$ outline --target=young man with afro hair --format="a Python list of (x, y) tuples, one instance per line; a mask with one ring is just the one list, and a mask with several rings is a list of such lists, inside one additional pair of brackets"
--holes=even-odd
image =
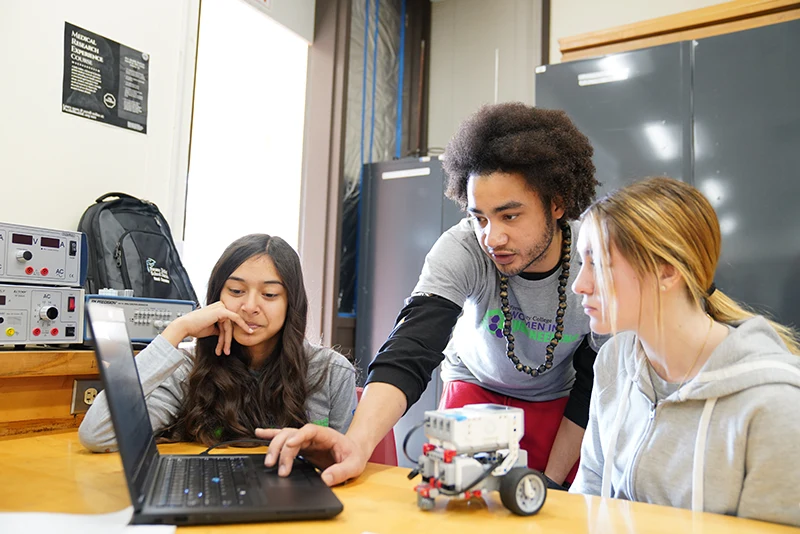
[(524, 408), (526, 431), (520, 446), (528, 452), (528, 465), (545, 473), (552, 488), (570, 484), (577, 469), (582, 437), (587, 423), (596, 348), (592, 343), (588, 317), (584, 314), (579, 297), (568, 290), (579, 270), (572, 246), (578, 231), (574, 221), (593, 199), (597, 184), (590, 143), (562, 111), (539, 109), (516, 102), (485, 106), (462, 124), (445, 151), (444, 167), (447, 177), (447, 196), (459, 204), (469, 216), (443, 234), (430, 251), (414, 291), (399, 314), (396, 325), (370, 366), (368, 383), (347, 435), (313, 425), (297, 429), (259, 431), (259, 437), (274, 438), (266, 461), (269, 466), (280, 460), (282, 474), (289, 471), (292, 458), (300, 452), (328, 467), (322, 477), (330, 486), (359, 475), (377, 444), (424, 391), (435, 368), (441, 364), (445, 387), (440, 407), (449, 408), (475, 403), (494, 403)]

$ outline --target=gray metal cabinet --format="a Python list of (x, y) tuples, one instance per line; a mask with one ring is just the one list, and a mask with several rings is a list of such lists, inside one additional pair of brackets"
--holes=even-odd
[[(356, 357), (362, 384), (366, 378), (367, 367), (392, 330), (397, 316), (416, 284), (427, 254), (441, 234), (460, 220), (464, 216), (453, 202), (444, 197), (444, 178), (440, 161), (437, 157), (429, 158), (411, 158), (365, 165), (361, 202), (359, 241), (359, 263), (357, 289)], [(394, 428), (400, 465), (411, 466), (402, 455), (402, 441), (406, 433), (423, 419), (424, 411), (436, 409), (442, 390), (442, 383), (437, 369), (431, 382), (419, 401), (413, 406)], [(423, 432), (418, 432), (410, 442), (409, 450), (419, 455), (424, 439)]]
[(800, 29), (800, 20), (699, 40), (694, 47), (694, 69), (693, 96), (695, 185), (713, 202), (718, 215), (723, 236), (721, 261), (717, 273), (717, 285), (732, 297), (773, 315), (782, 322), (800, 325), (800, 217), (797, 206), (800, 201)]
[(667, 175), (696, 185), (710, 200), (717, 211), (723, 236), (722, 254), (717, 273), (717, 285), (730, 296), (786, 323), (800, 325), (800, 290), (795, 282), (800, 272), (800, 219), (795, 212), (800, 196), (800, 96), (800, 21), (793, 21), (730, 34), (539, 68), (536, 81), (537, 106), (564, 109), (592, 142), (602, 193), (648, 176)]
[(689, 68), (690, 43), (675, 43), (668, 45), (592, 59), (539, 67), (537, 75), (537, 107), (565, 110), (579, 129), (590, 138), (595, 151), (594, 161), (601, 186), (597, 196), (647, 176), (665, 175), (686, 181), (691, 179), (691, 128), (689, 118), (691, 72)]

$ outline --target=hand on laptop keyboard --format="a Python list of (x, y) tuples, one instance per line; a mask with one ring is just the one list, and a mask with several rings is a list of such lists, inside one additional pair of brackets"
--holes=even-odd
[(324, 470), (321, 479), (329, 486), (339, 484), (358, 476), (365, 470), (368, 457), (365, 451), (349, 437), (330, 428), (312, 424), (307, 424), (299, 429), (290, 428), (280, 429), (256, 429), (256, 436), (263, 439), (270, 439), (271, 443), (264, 464), (269, 467), (279, 463), (279, 475), (288, 477), (295, 457), (299, 454)]

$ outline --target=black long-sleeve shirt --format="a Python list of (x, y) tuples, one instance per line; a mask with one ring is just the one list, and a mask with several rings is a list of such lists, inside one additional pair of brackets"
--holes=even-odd
[[(369, 367), (368, 383), (379, 382), (392, 384), (406, 394), (408, 407), (417, 402), (431, 378), (433, 372), (440, 364), (444, 358), (443, 352), (452, 334), (453, 329), (461, 313), (461, 308), (449, 300), (433, 295), (416, 295), (409, 298), (400, 312), (393, 330)], [(589, 342), (587, 334), (573, 354), (573, 363), (576, 373), (575, 381), (571, 389), (564, 416), (584, 429), (588, 422), (589, 405), (594, 375), (593, 369), (596, 353)]]

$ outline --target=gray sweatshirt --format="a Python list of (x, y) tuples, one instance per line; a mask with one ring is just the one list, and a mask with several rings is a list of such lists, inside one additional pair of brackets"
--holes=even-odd
[[(135, 358), (153, 430), (157, 432), (171, 424), (177, 417), (187, 391), (189, 374), (194, 365), (194, 344), (186, 344), (177, 349), (159, 335)], [(349, 361), (332, 349), (313, 345), (305, 341), (304, 348), (309, 361), (308, 385), (313, 385), (318, 379), (319, 373), (329, 369), (327, 378), (320, 389), (310, 395), (306, 402), (307, 417), (310, 422), (344, 432), (348, 429), (356, 407), (355, 372)], [(79, 429), (79, 439), (83, 446), (95, 452), (110, 452), (117, 449), (116, 440), (105, 395), (102, 391), (95, 399)]]
[(735, 324), (694, 379), (655, 404), (654, 387), (647, 369), (648, 363), (633, 333), (621, 333), (603, 346), (596, 360), (589, 424), (583, 439), (580, 468), (570, 492), (632, 500), (800, 526), (800, 357), (789, 353), (777, 334), (761, 316)]
[[(554, 353), (553, 367), (545, 373), (535, 378), (518, 371), (507, 357), (506, 340), (502, 332), (502, 304), (497, 270), (491, 259), (481, 250), (471, 219), (464, 219), (441, 236), (428, 254), (413, 294), (434, 294), (449, 300), (463, 310), (445, 350), (441, 374), (444, 381), (465, 381), (507, 396), (534, 402), (554, 400), (569, 395), (575, 383), (576, 370), (573, 364), (573, 355), (589, 331), (589, 319), (583, 312), (579, 295), (567, 290), (567, 306), (563, 322), (563, 336)], [(542, 280), (527, 280), (518, 275), (509, 278), (508, 297), (512, 319), (511, 331), (515, 339), (515, 353), (522, 363), (537, 368), (545, 362), (546, 349), (556, 330), (556, 311), (559, 305), (558, 284), (561, 270)], [(577, 254), (573, 253), (568, 287), (576, 278), (579, 270)], [(577, 236), (579, 227), (577, 222), (571, 222), (572, 235)], [(584, 400), (582, 419), (586, 416), (586, 405)]]

